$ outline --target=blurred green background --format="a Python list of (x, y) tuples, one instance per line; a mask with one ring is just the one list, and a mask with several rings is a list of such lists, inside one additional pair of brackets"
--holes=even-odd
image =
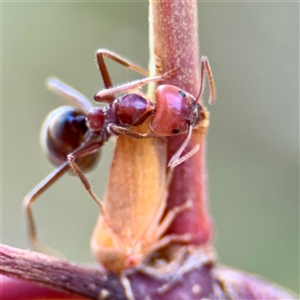
[[(201, 53), (209, 57), (215, 77), (218, 99), (216, 105), (211, 107), (211, 125), (208, 138), (208, 165), (210, 204), (216, 229), (215, 242), (222, 263), (261, 275), (295, 291), (299, 289), (299, 124), (299, 3), (224, 3), (199, 3), (199, 35), (201, 39)], [(146, 67), (148, 63), (148, 2), (123, 2), (91, 3), (45, 2), (2, 3), (2, 165), (2, 243), (27, 249), (26, 228), (21, 205), (24, 196), (53, 169), (44, 156), (39, 146), (39, 131), (46, 114), (63, 103), (59, 98), (45, 89), (45, 78), (54, 74), (90, 97), (103, 86), (96, 67), (94, 53), (99, 48), (108, 48)], [(66, 176), (42, 196), (34, 206), (39, 235), (43, 241), (62, 252), (70, 260), (81, 262), (93, 262), (89, 247), (89, 239), (99, 211), (76, 178)], [(103, 195), (114, 142), (109, 142), (103, 149), (101, 161), (94, 172), (88, 175), (98, 195)], [(111, 63), (110, 68), (114, 83), (121, 83), (133, 79), (135, 75)]]

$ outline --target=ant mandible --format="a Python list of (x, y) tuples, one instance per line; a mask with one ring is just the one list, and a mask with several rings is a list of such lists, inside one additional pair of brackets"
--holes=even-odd
[(45, 251), (44, 247), (40, 244), (37, 238), (36, 229), (31, 207), (35, 200), (70, 169), (79, 177), (88, 192), (104, 214), (102, 204), (92, 190), (90, 185), (83, 172), (89, 170), (96, 164), (102, 146), (112, 134), (123, 134), (135, 138), (142, 138), (154, 135), (140, 134), (132, 132), (128, 128), (140, 125), (151, 115), (150, 130), (157, 136), (170, 136), (188, 132), (188, 136), (169, 163), (169, 167), (174, 167), (195, 153), (199, 148), (195, 148), (180, 158), (190, 139), (193, 127), (200, 121), (202, 108), (198, 102), (202, 95), (204, 90), (205, 75), (208, 75), (211, 93), (210, 102), (215, 99), (215, 88), (209, 63), (206, 57), (201, 57), (201, 81), (199, 94), (196, 98), (172, 85), (161, 85), (155, 90), (156, 102), (152, 102), (139, 92), (129, 93), (115, 99), (114, 95), (120, 93), (139, 88), (151, 82), (162, 81), (172, 74), (174, 70), (158, 76), (148, 77), (119, 86), (114, 88), (104, 61), (104, 56), (126, 67), (148, 76), (148, 72), (115, 54), (107, 50), (101, 49), (96, 52), (97, 63), (106, 89), (95, 94), (94, 101), (110, 103), (103, 108), (93, 106), (87, 98), (77, 91), (56, 78), (51, 78), (47, 83), (48, 88), (69, 102), (72, 106), (63, 106), (50, 113), (44, 122), (41, 134), (41, 142), (45, 153), (50, 162), (57, 167), (24, 198), (24, 205), (28, 222), (29, 238), (31, 242), (38, 250)]

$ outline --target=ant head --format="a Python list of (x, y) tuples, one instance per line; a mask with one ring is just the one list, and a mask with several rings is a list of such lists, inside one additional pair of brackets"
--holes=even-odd
[(173, 85), (160, 85), (156, 91), (156, 110), (150, 125), (153, 132), (159, 135), (169, 136), (188, 132), (189, 128), (194, 126), (200, 121), (202, 108), (195, 98), (190, 94)]

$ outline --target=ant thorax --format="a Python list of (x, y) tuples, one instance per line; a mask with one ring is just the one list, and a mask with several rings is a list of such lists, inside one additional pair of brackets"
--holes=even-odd
[(127, 127), (140, 126), (150, 115), (154, 113), (155, 104), (149, 100), (143, 95), (138, 93), (129, 93), (117, 98), (110, 104), (109, 104), (103, 108), (97, 107), (92, 108), (88, 113), (87, 118), (87, 124), (89, 129), (94, 132), (102, 134), (109, 129), (111, 124), (116, 126)]
[(150, 115), (154, 113), (155, 104), (149, 100), (144, 95), (137, 93), (129, 93), (118, 98), (113, 102), (112, 107), (116, 115), (118, 121), (117, 125), (128, 127), (141, 125)]

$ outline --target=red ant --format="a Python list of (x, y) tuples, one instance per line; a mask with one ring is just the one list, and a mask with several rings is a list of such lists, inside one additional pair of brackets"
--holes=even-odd
[[(77, 91), (56, 78), (51, 78), (47, 83), (48, 88), (69, 102), (72, 106), (63, 106), (50, 113), (44, 123), (41, 134), (41, 142), (47, 157), (57, 168), (35, 187), (24, 200), (24, 205), (28, 221), (30, 241), (39, 249), (43, 249), (37, 239), (34, 219), (31, 206), (38, 197), (70, 169), (79, 177), (86, 189), (103, 213), (102, 204), (98, 198), (93, 192), (89, 183), (83, 172), (93, 167), (99, 157), (101, 148), (112, 134), (124, 134), (134, 138), (140, 138), (158, 136), (170, 136), (188, 132), (188, 136), (169, 163), (169, 167), (174, 167), (188, 158), (199, 149), (196, 147), (180, 158), (190, 139), (193, 127), (200, 121), (202, 108), (198, 101), (202, 96), (204, 89), (205, 75), (208, 75), (211, 93), (210, 102), (214, 101), (215, 91), (213, 79), (209, 63), (206, 57), (201, 57), (201, 82), (199, 94), (196, 98), (172, 85), (161, 85), (155, 90), (156, 102), (151, 101), (138, 91), (132, 92), (115, 99), (113, 95), (136, 89), (151, 82), (157, 82), (163, 80), (172, 74), (174, 70), (158, 76), (148, 77), (119, 86), (113, 87), (111, 80), (104, 61), (104, 56), (126, 67), (148, 76), (148, 72), (115, 54), (107, 50), (97, 50), (96, 58), (106, 89), (95, 94), (94, 99), (99, 102), (109, 102), (107, 106), (103, 108), (93, 106), (87, 98)], [(151, 114), (150, 128), (155, 135), (140, 134), (129, 131), (131, 127), (141, 125)]]

